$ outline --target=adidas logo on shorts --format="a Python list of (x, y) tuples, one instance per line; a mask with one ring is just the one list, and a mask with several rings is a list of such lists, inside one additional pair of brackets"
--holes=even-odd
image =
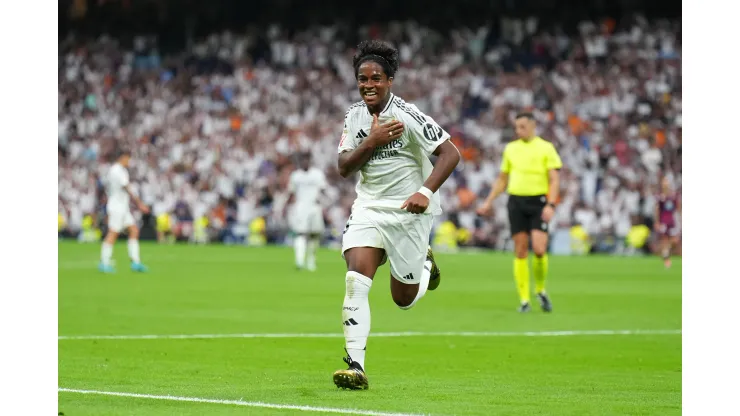
[(409, 273), (408, 275), (403, 276), (403, 279), (408, 280), (413, 280), (414, 278), (413, 273)]
[(356, 134), (356, 138), (364, 138), (369, 136), (363, 131), (365, 130), (360, 129), (357, 135)]
[(343, 322), (343, 325), (346, 326), (351, 326), (358, 325), (358, 323), (352, 318), (350, 318), (350, 319)]

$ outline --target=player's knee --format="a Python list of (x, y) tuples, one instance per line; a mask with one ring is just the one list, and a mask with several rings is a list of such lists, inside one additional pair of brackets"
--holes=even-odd
[(391, 291), (393, 300), (398, 307), (402, 309), (408, 309), (412, 307), (417, 294), (419, 286), (417, 285), (410, 285), (402, 284), (393, 286)]
[(515, 256), (518, 258), (527, 258), (528, 256), (528, 246), (523, 244), (519, 244), (515, 245)]
[(110, 244), (115, 243), (116, 240), (118, 236), (118, 233), (114, 231), (110, 230), (109, 230), (106, 235), (104, 239), (105, 242)]
[(130, 239), (138, 239), (139, 235), (139, 231), (138, 227), (134, 225), (134, 226), (129, 227), (128, 234)]
[(546, 253), (546, 246), (536, 246), (534, 247), (533, 248), (533, 252), (536, 257), (543, 257)]
[(412, 296), (406, 293), (400, 294), (394, 294), (392, 295), (394, 303), (401, 309), (409, 309), (412, 305), (416, 295)]

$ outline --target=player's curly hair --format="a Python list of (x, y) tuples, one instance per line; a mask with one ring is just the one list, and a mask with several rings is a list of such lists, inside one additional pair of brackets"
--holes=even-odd
[(383, 69), (389, 78), (394, 76), (400, 65), (399, 60), (399, 52), (393, 45), (388, 42), (377, 40), (364, 40), (357, 46), (357, 50), (353, 58), (353, 64), (357, 78), (359, 68), (362, 63), (369, 60), (378, 63)]

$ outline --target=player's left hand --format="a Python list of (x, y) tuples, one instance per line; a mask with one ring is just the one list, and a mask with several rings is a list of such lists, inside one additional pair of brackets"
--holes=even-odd
[(142, 203), (139, 206), (140, 211), (144, 214), (148, 214), (150, 211), (149, 207)]
[(418, 192), (410, 197), (405, 201), (401, 207), (401, 209), (404, 209), (409, 212), (416, 214), (420, 214), (425, 212), (428, 207), (430, 201), (426, 196)]
[(548, 205), (543, 209), (541, 217), (544, 222), (550, 222), (554, 215), (554, 210), (552, 206)]

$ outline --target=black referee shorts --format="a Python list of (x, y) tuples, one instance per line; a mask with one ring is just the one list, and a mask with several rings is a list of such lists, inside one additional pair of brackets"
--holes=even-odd
[(541, 216), (543, 209), (547, 203), (547, 199), (545, 195), (531, 196), (522, 196), (510, 195), (507, 204), (511, 233), (513, 235), (521, 232), (525, 232), (529, 233), (533, 230), (548, 232), (548, 224), (542, 220)]

